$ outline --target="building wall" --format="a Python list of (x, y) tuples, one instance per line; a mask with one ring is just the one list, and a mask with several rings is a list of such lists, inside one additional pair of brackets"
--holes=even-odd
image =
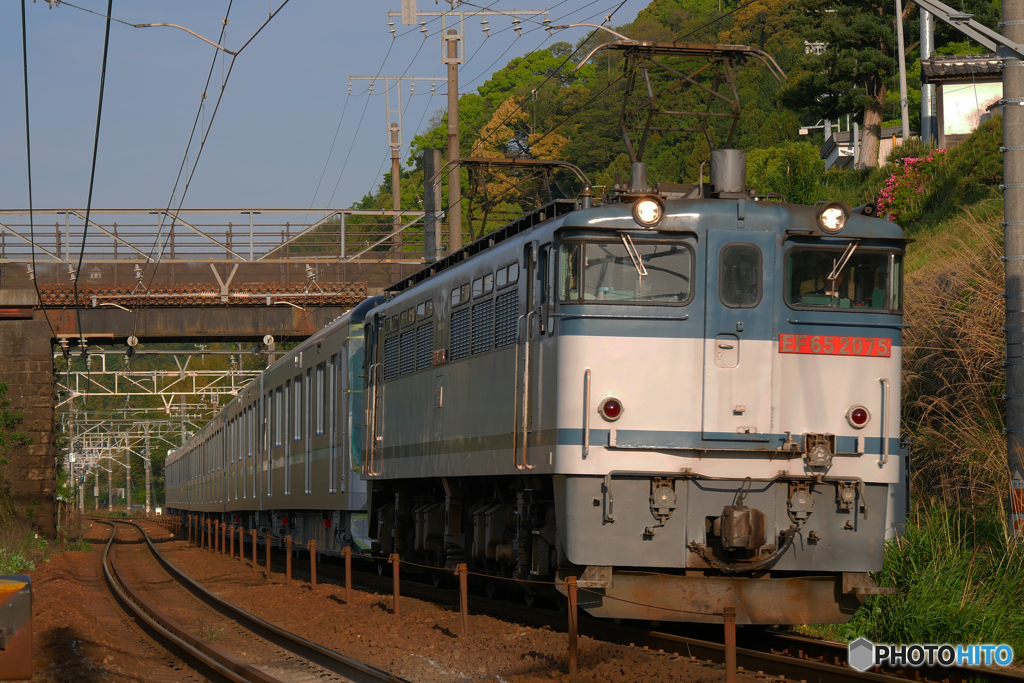
[(30, 516), (34, 525), (43, 533), (52, 536), (55, 532), (55, 468), (53, 363), (49, 328), (44, 320), (20, 319), (16, 320), (0, 320), (0, 353), (4, 359), (0, 366), (0, 381), (8, 384), (7, 397), (10, 401), (9, 410), (24, 415), (18, 430), (32, 438), (32, 444), (14, 450), (8, 457), (10, 461), (4, 472), (18, 506)]

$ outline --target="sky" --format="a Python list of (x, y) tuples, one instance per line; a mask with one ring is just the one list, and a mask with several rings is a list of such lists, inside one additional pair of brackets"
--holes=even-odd
[[(349, 76), (398, 76), (440, 77), (433, 97), (428, 82), (416, 82), (413, 97), (403, 84), (404, 164), (412, 135), (425, 129), (432, 115), (446, 104), (439, 21), (426, 18), (429, 36), (395, 18), (396, 39), (389, 34), (387, 11), (400, 11), (402, 1), (290, 0), (236, 58), (215, 118), (210, 122), (232, 56), (220, 52), (205, 100), (201, 98), (216, 48), (183, 31), (167, 27), (138, 28), (112, 22), (93, 195), (93, 207), (164, 207), (169, 204), (200, 102), (204, 103), (186, 169), (195, 162), (202, 133), (209, 126), (207, 140), (184, 200), (184, 207), (345, 208), (378, 186), (388, 152), (383, 83), (367, 96), (367, 81), (354, 81), (349, 95)], [(82, 0), (49, 8), (46, 0), (26, 2), (34, 207), (41, 208), (85, 207), (93, 150), (107, 2)], [(1, 0), (0, 15), (0, 208), (23, 208), (28, 206), (20, 0)], [(551, 37), (535, 23), (525, 19), (518, 39), (507, 17), (488, 17), (491, 36), (485, 40), (479, 16), (466, 18), (466, 62), (460, 69), (460, 92), (471, 92), (509, 60), (560, 39), (575, 43), (588, 29), (570, 28)], [(128, 23), (176, 23), (217, 42), (229, 0), (154, 0), (134, 2), (116, 1), (111, 16)], [(494, 9), (550, 9), (551, 23), (599, 22), (620, 4), (619, 0), (549, 0), (548, 4), (481, 0), (479, 5), (464, 4), (460, 9), (472, 13), (487, 3)], [(282, 1), (233, 0), (223, 45), (237, 51)], [(625, 0), (610, 24), (630, 22), (648, 0)], [(419, 11), (438, 11), (449, 6), (419, 0)], [(173, 198), (173, 208), (182, 200), (184, 176)]]

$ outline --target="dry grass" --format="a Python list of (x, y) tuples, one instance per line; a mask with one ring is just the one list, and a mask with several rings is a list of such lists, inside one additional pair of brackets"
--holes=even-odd
[(905, 321), (911, 326), (904, 335), (904, 428), (912, 437), (912, 483), (915, 490), (954, 506), (979, 506), (998, 505), (1006, 491), (1002, 396), (1005, 384), (1003, 368), (1003, 280), (1001, 231), (987, 206), (967, 210), (950, 222), (949, 228), (919, 247), (930, 251), (928, 262), (906, 276)]

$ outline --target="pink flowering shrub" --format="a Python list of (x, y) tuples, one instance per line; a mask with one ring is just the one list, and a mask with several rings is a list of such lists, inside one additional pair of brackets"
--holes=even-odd
[(883, 216), (889, 213), (893, 221), (898, 222), (905, 227), (904, 221), (910, 221), (920, 210), (929, 197), (932, 182), (946, 159), (946, 150), (933, 150), (925, 156), (904, 158), (894, 162), (894, 170), (886, 179), (884, 186), (879, 195), (878, 213)]

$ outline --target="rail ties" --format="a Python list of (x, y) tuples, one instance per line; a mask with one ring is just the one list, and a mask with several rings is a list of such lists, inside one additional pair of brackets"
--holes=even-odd
[[(143, 529), (132, 522), (111, 522), (96, 519), (111, 526), (113, 531), (103, 552), (103, 569), (106, 582), (121, 605), (143, 625), (160, 643), (213, 680), (237, 683), (297, 683), (309, 681), (350, 681), (354, 683), (408, 683), (401, 679), (300, 637), (262, 620), (214, 595), (179, 571), (158, 552)], [(118, 532), (128, 526), (135, 528), (142, 537), (152, 558), (173, 581), (198, 599), (204, 611), (211, 610), (227, 618), (243, 640), (246, 659), (255, 660), (254, 650), (272, 653), (267, 661), (245, 661), (236, 653), (215, 645), (178, 622), (160, 608), (152, 597), (148, 597), (134, 585), (118, 562), (116, 549)], [(138, 584), (152, 588), (157, 582), (139, 580)], [(174, 606), (178, 613), (183, 606), (180, 602)]]

